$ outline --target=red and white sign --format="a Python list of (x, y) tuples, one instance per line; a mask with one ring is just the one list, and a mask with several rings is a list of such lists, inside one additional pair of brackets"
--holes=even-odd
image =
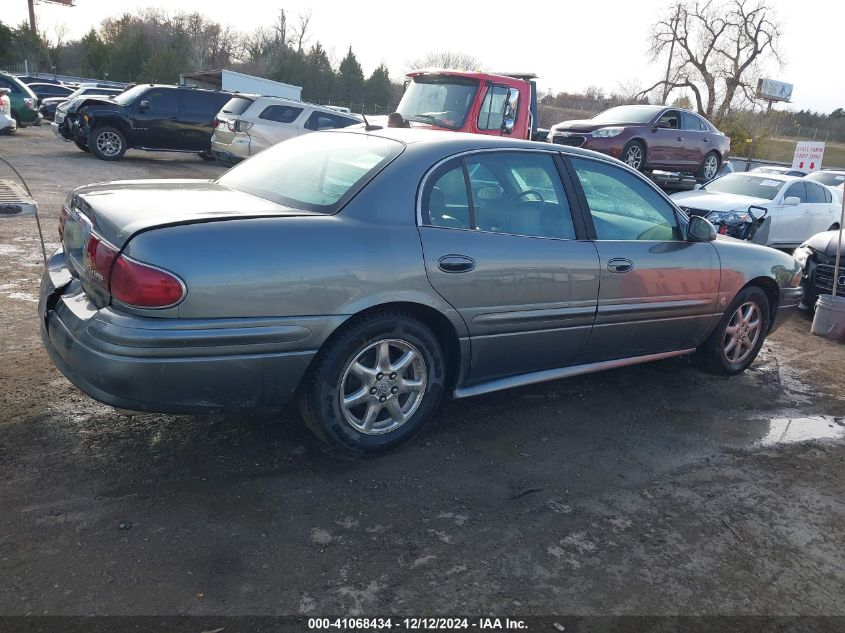
[(825, 147), (825, 142), (805, 141), (800, 141), (796, 144), (796, 148), (792, 164), (792, 169), (799, 169), (809, 173), (820, 170)]

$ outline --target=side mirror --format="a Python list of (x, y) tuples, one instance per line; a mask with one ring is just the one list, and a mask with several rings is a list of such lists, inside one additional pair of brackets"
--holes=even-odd
[(715, 240), (717, 234), (714, 225), (708, 220), (700, 216), (692, 216), (689, 221), (687, 232), (688, 236), (688, 241), (695, 242), (707, 242)]
[(513, 117), (509, 117), (504, 119), (501, 130), (502, 135), (511, 135), (513, 132), (515, 123), (515, 119)]
[(786, 206), (796, 206), (800, 204), (800, 198), (796, 196), (789, 196), (784, 199), (784, 203), (782, 203)]
[(141, 100), (139, 104), (139, 110), (143, 112), (144, 111), (148, 110), (150, 107), (150, 102), (147, 100)]

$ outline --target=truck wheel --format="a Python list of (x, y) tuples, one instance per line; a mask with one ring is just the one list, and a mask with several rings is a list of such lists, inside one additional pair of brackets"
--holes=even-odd
[(307, 425), (318, 438), (339, 451), (359, 455), (384, 453), (407, 442), (427, 425), (439, 405), (445, 382), (445, 357), (437, 337), (425, 323), (409, 315), (392, 311), (369, 315), (349, 325), (320, 351), (303, 383), (300, 395), (300, 409)]
[(743, 372), (753, 363), (761, 348), (769, 328), (769, 301), (763, 290), (755, 286), (749, 286), (739, 293), (726, 311), (713, 332), (694, 354), (693, 359), (701, 368), (711, 373), (728, 376), (735, 375)]
[(706, 155), (696, 176), (701, 179), (705, 180), (709, 180), (715, 177), (718, 172), (720, 162), (718, 155), (715, 151), (711, 151)]
[(127, 150), (125, 138), (121, 131), (114, 127), (106, 125), (97, 126), (90, 134), (87, 145), (95, 156), (101, 160), (114, 161), (121, 159)]
[(210, 152), (201, 152), (197, 154), (199, 157), (205, 161), (212, 162), (216, 160), (214, 155)]
[(638, 141), (629, 141), (623, 148), (621, 156), (622, 161), (624, 162), (634, 169), (641, 172), (645, 169), (646, 155), (645, 145)]
[(83, 142), (76, 140), (75, 139), (74, 143), (79, 149), (87, 153), (91, 153), (91, 149), (88, 146), (88, 145)]

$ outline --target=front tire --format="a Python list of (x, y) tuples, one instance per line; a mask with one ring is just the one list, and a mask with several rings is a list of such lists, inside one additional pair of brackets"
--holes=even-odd
[(348, 326), (321, 350), (303, 384), (300, 395), (300, 409), (307, 425), (317, 437), (333, 448), (347, 453), (360, 455), (384, 453), (405, 444), (428, 424), (439, 404), (445, 384), (445, 360), (441, 345), (433, 331), (423, 322), (409, 315), (396, 312), (384, 312), (367, 316)]
[(696, 175), (700, 179), (708, 181), (715, 177), (718, 172), (720, 164), (719, 158), (717, 152), (713, 151), (706, 154)]
[(121, 131), (114, 127), (105, 125), (95, 127), (91, 132), (87, 144), (95, 156), (101, 160), (110, 161), (116, 161), (121, 159), (124, 155), (127, 149), (125, 137)]
[(646, 161), (646, 152), (645, 147), (640, 141), (629, 141), (623, 148), (621, 156), (621, 160), (637, 171), (644, 172)]
[(757, 357), (769, 328), (770, 312), (768, 297), (759, 287), (749, 286), (738, 294), (709, 337), (698, 349), (693, 358), (699, 366), (711, 373), (728, 376), (736, 375), (746, 370)]

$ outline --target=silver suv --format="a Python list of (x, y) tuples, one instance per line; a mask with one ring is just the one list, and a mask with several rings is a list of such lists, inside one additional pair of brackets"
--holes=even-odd
[(330, 107), (282, 98), (242, 94), (235, 96), (226, 103), (216, 117), (211, 144), (211, 151), (218, 161), (226, 165), (233, 165), (281, 141), (314, 131), (343, 128), (362, 122), (354, 115), (344, 113)]

